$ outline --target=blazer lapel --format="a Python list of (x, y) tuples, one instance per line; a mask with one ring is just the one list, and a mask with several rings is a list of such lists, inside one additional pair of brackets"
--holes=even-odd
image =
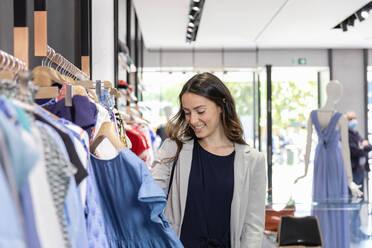
[(243, 217), (240, 214), (241, 198), (241, 194), (242, 188), (244, 184), (244, 180), (246, 175), (247, 166), (246, 164), (245, 153), (250, 150), (245, 148), (249, 146), (234, 143), (235, 147), (234, 170), (234, 182), (233, 199), (231, 205), (230, 224), (232, 247), (236, 247), (237, 242), (240, 238), (239, 221), (244, 221), (239, 219), (239, 215), (241, 219)]
[(181, 222), (182, 222), (185, 210), (187, 196), (189, 177), (191, 169), (192, 159), (193, 146), (194, 146), (193, 140), (189, 140), (191, 141), (186, 141), (183, 146), (179, 159), (180, 161), (179, 165), (180, 177), (180, 194), (181, 214), (182, 214), (181, 218)]

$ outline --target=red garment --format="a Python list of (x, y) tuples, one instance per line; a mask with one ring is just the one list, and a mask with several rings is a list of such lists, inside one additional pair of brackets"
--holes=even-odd
[(132, 146), (131, 150), (138, 156), (140, 156), (143, 152), (149, 148), (149, 147), (143, 134), (134, 129), (129, 129), (131, 130), (126, 130), (126, 134), (130, 140), (132, 144)]

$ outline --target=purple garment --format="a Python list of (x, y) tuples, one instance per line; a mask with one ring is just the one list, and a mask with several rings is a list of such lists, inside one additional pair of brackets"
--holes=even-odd
[(79, 126), (85, 130), (87, 130), (95, 126), (98, 111), (94, 103), (90, 102), (86, 96), (76, 95), (72, 99), (72, 107), (65, 106), (65, 99), (63, 99), (54, 104), (48, 105), (44, 107), (50, 112), (56, 115), (72, 122)]
[(317, 111), (311, 111), (311, 118), (317, 132), (319, 142), (316, 148), (314, 162), (313, 185), (313, 201), (321, 202), (328, 201), (338, 201), (347, 199), (348, 197), (347, 179), (342, 156), (340, 142), (340, 130), (334, 130), (337, 124), (339, 119), (342, 115), (341, 113), (337, 112), (333, 115), (327, 127), (322, 130), (319, 123)]
[(324, 248), (329, 248), (334, 247), (345, 248), (349, 248), (349, 223), (350, 223), (348, 211), (337, 210), (329, 211), (324, 211), (324, 207), (333, 208), (338, 205), (332, 205), (332, 202), (336, 202), (341, 203), (346, 201), (348, 197), (347, 179), (342, 157), (340, 139), (340, 130), (335, 130), (337, 124), (342, 114), (339, 112), (335, 112), (330, 121), (327, 127), (322, 130), (319, 123), (317, 111), (311, 111), (311, 119), (317, 132), (319, 142), (316, 148), (314, 162), (313, 185), (313, 200), (321, 204), (313, 208), (312, 215), (318, 216), (320, 228), (322, 232)]

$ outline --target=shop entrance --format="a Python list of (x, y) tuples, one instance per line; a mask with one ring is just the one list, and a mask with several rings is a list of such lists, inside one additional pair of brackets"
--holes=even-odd
[[(272, 161), (268, 161), (268, 165), (273, 167), (269, 173), (269, 183), (271, 183), (269, 198), (272, 197), (272, 202), (279, 203), (285, 203), (293, 201), (302, 203), (311, 201), (312, 189), (313, 156), (317, 142), (316, 134), (313, 132), (313, 137), (309, 168), (307, 176), (296, 184), (294, 184), (294, 180), (304, 173), (304, 157), (306, 149), (307, 127), (307, 123), (311, 110), (319, 108), (325, 100), (324, 91), (325, 85), (329, 80), (329, 75), (328, 68), (290, 67), (274, 67), (271, 69), (271, 87), (266, 87), (270, 80), (266, 80), (265, 91), (271, 90), (271, 123)], [(265, 144), (268, 153), (271, 148)], [(263, 124), (260, 129), (268, 129)], [(266, 91), (266, 97), (269, 95)], [(265, 111), (268, 111), (267, 106)]]
[[(328, 68), (310, 67), (271, 67), (271, 83), (268, 83), (267, 68), (237, 70), (233, 69), (222, 72), (212, 72), (224, 82), (230, 90), (236, 102), (237, 111), (243, 125), (246, 142), (252, 146), (268, 155), (270, 150), (273, 156), (267, 156), (269, 169), (268, 178), (269, 184), (268, 201), (279, 203), (285, 203), (291, 200), (298, 202), (306, 202), (311, 201), (313, 164), (311, 160), (307, 177), (303, 179), (294, 186), (294, 179), (304, 173), (304, 158), (307, 133), (306, 128), (309, 115), (312, 109), (316, 109), (325, 102), (325, 86), (329, 79), (329, 73)], [(196, 73), (186, 69), (163, 71), (154, 70), (150, 71), (144, 71), (142, 84), (144, 88), (142, 107), (146, 117), (155, 128), (165, 124), (167, 120), (167, 114), (164, 108), (170, 108), (173, 115), (179, 110), (178, 95), (184, 83)], [(268, 132), (268, 107), (269, 99), (271, 103), (271, 113), (270, 132)], [(311, 159), (312, 158), (317, 141), (316, 135), (313, 135), (313, 143)], [(268, 141), (271, 140), (271, 146), (268, 146)], [(268, 139), (268, 133), (272, 137)]]

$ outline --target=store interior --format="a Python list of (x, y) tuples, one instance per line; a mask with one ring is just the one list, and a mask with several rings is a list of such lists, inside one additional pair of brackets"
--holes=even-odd
[[(100, 171), (104, 162), (114, 163), (119, 154), (123, 154), (122, 163), (132, 163), (138, 176), (139, 166), (132, 161), (132, 155), (144, 163), (140, 176), (151, 176), (152, 165), (162, 144), (165, 125), (180, 109), (179, 95), (184, 84), (196, 74), (207, 72), (217, 76), (232, 93), (247, 145), (265, 154), (266, 163), (265, 228), (259, 248), (282, 247), (289, 245), (304, 245), (329, 248), (372, 248), (372, 186), (369, 167), (372, 156), (362, 141), (372, 142), (372, 30), (372, 1), (362, 0), (347, 1), (235, 0), (184, 0), (178, 1), (110, 0), (0, 0), (0, 195), (6, 204), (0, 204), (0, 219), (6, 220), (0, 226), (0, 247), (181, 247), (177, 235), (163, 234), (164, 243), (134, 245), (127, 241), (120, 241), (117, 233), (141, 233), (125, 221), (133, 216), (124, 208), (142, 209), (141, 203), (155, 201), (163, 211), (166, 205), (165, 196), (137, 195), (135, 182), (127, 192), (128, 177), (118, 178), (122, 171)], [(324, 127), (317, 128), (312, 113), (323, 109), (342, 114), (340, 118), (346, 122), (345, 136), (340, 132), (336, 145), (342, 154), (342, 169), (330, 171), (325, 178), (319, 179), (318, 160)], [(344, 178), (347, 197), (316, 199), (316, 188), (339, 177)], [(285, 228), (284, 216), (289, 216), (298, 221), (315, 220), (315, 227), (302, 236), (298, 232)], [(364, 151), (362, 159), (356, 158), (358, 166), (355, 170), (349, 130), (360, 135), (359, 148)], [(164, 217), (161, 210), (157, 216), (143, 220), (149, 227), (144, 237), (151, 239), (151, 233)], [(116, 220), (102, 225), (107, 217), (106, 210), (111, 207), (110, 218)], [(121, 201), (122, 194), (129, 194), (134, 200)], [(315, 240), (313, 245), (301, 243), (306, 238)], [(335, 93), (339, 94), (329, 109), (329, 101)], [(104, 186), (111, 179), (117, 189)], [(359, 195), (350, 183), (354, 183), (363, 194)], [(341, 88), (340, 92), (331, 87), (334, 82)], [(280, 239), (292, 235), (288, 244)], [(358, 125), (351, 127), (350, 123), (356, 119)], [(357, 180), (356, 170), (362, 171)], [(131, 154), (121, 151), (131, 149)]]

